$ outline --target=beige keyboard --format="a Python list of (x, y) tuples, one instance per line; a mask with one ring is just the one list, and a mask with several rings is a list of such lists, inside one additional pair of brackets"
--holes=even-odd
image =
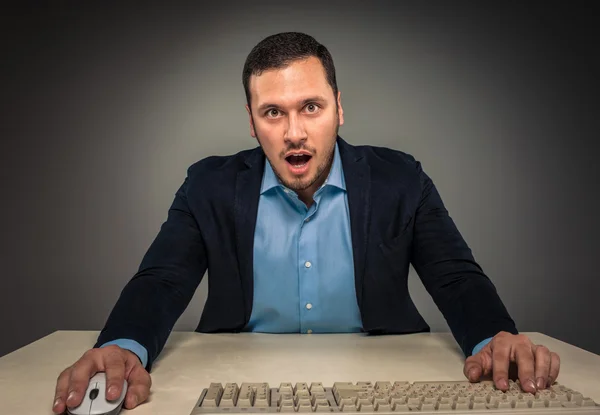
[(442, 413), (484, 413), (509, 414), (516, 413), (539, 414), (600, 414), (600, 405), (576, 391), (558, 383), (535, 394), (525, 393), (518, 382), (511, 381), (507, 393), (496, 389), (492, 381), (473, 383), (466, 381), (456, 381), (436, 382), (378, 381), (374, 382), (336, 382), (331, 386), (324, 386), (321, 382), (307, 383), (282, 383), (276, 387), (270, 387), (268, 383), (225, 383), (212, 383), (202, 393), (190, 415), (234, 413), (306, 412), (325, 413), (387, 413), (391, 414), (417, 412), (425, 414)]

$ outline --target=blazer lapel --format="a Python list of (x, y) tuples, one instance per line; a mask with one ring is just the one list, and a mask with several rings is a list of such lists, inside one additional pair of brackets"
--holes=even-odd
[(238, 264), (244, 297), (245, 315), (245, 325), (249, 320), (251, 315), (253, 299), (253, 258), (254, 236), (257, 217), (259, 199), (265, 159), (260, 147), (251, 152), (245, 162), (248, 168), (237, 172), (234, 208), (236, 244)]
[(349, 209), (354, 263), (356, 292), (358, 305), (362, 307), (362, 289), (364, 277), (366, 253), (370, 223), (371, 195), (371, 187), (370, 168), (367, 162), (356, 148), (350, 145), (338, 136), (338, 143), (345, 178)]

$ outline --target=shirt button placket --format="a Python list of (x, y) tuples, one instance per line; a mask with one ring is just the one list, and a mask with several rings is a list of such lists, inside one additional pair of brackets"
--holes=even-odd
[[(304, 264), (306, 270), (308, 270), (310, 269), (312, 265), (310, 261), (306, 261)], [(311, 303), (306, 303), (305, 308), (307, 310), (311, 310), (313, 306), (312, 305)], [(308, 334), (312, 333), (312, 330), (308, 329), (307, 332)]]

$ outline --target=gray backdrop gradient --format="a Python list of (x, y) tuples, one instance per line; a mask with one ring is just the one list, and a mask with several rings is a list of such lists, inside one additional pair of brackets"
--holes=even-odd
[[(415, 155), (435, 182), (450, 213), (487, 275), (492, 279), (520, 331), (539, 331), (600, 354), (598, 311), (599, 203), (597, 194), (599, 174), (595, 154), (598, 123), (598, 59), (592, 43), (592, 14), (583, 7), (564, 8), (515, 3), (475, 8), (454, 3), (366, 2), (220, 2), (216, 5), (182, 4), (129, 6), (69, 1), (8, 11), (3, 18), (2, 54), (4, 78), (1, 166), (3, 230), (1, 234), (0, 356), (59, 329), (100, 330), (123, 287), (136, 271), (142, 257), (158, 231), (188, 166), (203, 157), (229, 154), (257, 145), (250, 136), (241, 79), (242, 64), (252, 47), (264, 37), (282, 31), (305, 31), (327, 46), (334, 58), (346, 121), (339, 134), (351, 143), (392, 147)], [(421, 313), (434, 331), (448, 331), (447, 324), (411, 268), (409, 289)], [(207, 289), (206, 278), (174, 329), (193, 330), (199, 321)]]

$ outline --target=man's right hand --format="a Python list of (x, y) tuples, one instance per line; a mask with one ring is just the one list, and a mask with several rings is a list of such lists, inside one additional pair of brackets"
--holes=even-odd
[(142, 365), (138, 357), (130, 351), (113, 345), (100, 348), (96, 348), (89, 350), (76, 362), (61, 373), (57, 380), (55, 397), (52, 410), (57, 414), (64, 412), (67, 406), (71, 408), (78, 406), (81, 402), (88, 387), (90, 378), (99, 372), (106, 372), (106, 398), (110, 400), (117, 399), (121, 394), (124, 378), (129, 383), (123, 406), (127, 409), (132, 409), (146, 400), (149, 395), (151, 384), (151, 377)]

